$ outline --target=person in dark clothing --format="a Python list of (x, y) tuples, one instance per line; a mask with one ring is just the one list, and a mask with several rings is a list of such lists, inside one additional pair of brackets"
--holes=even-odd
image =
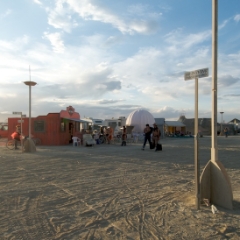
[(153, 126), (154, 126), (153, 131), (152, 138), (155, 149), (156, 152), (157, 150), (157, 146), (158, 142), (160, 139), (161, 134), (159, 128), (158, 128), (156, 123), (154, 123)]
[(150, 127), (149, 128), (149, 124), (146, 124), (146, 127), (144, 129), (144, 141), (142, 149), (143, 151), (148, 140), (150, 146), (151, 144), (151, 135), (152, 131)]
[(123, 126), (122, 131), (122, 142), (121, 146), (126, 146), (126, 135), (127, 137), (126, 132), (126, 126)]

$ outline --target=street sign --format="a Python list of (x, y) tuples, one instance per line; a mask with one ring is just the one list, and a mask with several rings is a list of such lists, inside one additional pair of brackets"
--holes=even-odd
[(209, 76), (209, 69), (207, 68), (203, 68), (205, 69), (201, 69), (189, 72), (185, 72), (184, 77), (185, 80), (189, 80), (193, 79), (206, 77)]
[(195, 79), (195, 113), (194, 130), (195, 136), (194, 147), (194, 151), (195, 179), (196, 200), (196, 206), (198, 210), (200, 207), (200, 183), (199, 179), (200, 173), (199, 154), (199, 143), (198, 136), (199, 132), (198, 127), (198, 78), (208, 77), (208, 68), (203, 68), (205, 69), (201, 69), (189, 72), (185, 72), (184, 77), (185, 80), (188, 80)]
[(24, 123), (24, 120), (18, 120), (18, 123)]
[(11, 114), (15, 114), (20, 115), (23, 113), (21, 112), (14, 112)]

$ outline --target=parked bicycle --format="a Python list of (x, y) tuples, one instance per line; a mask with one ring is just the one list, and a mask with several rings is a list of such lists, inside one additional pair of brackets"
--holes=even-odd
[(39, 145), (41, 145), (41, 139), (37, 138), (32, 138), (33, 141), (36, 146)]
[[(7, 140), (6, 143), (6, 147), (11, 150), (13, 150), (15, 147), (15, 140), (13, 139), (9, 140)], [(21, 147), (21, 141), (19, 141), (18, 139), (17, 141), (17, 147)], [(23, 146), (24, 144), (24, 142), (25, 140), (22, 141), (23, 142)]]
[(107, 143), (107, 139), (106, 135), (102, 134), (101, 134), (99, 138), (99, 142), (100, 144)]
[[(13, 139), (9, 139), (11, 140), (7, 140), (6, 143), (6, 147), (11, 150), (13, 150), (15, 147), (15, 140)], [(32, 138), (33, 141), (36, 146), (41, 144), (41, 139), (37, 138)], [(21, 147), (21, 141), (18, 141), (17, 139), (17, 147)], [(25, 138), (22, 140), (23, 146), (25, 141), (26, 141), (27, 137), (23, 137)]]

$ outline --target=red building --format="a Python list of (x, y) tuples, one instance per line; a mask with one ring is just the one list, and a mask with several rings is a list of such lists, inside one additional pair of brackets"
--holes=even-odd
[(0, 123), (0, 138), (7, 138), (8, 134), (8, 124), (6, 123)]
[[(71, 105), (64, 110), (61, 110), (60, 113), (49, 113), (45, 116), (39, 116), (31, 119), (31, 133), (32, 137), (41, 139), (41, 145), (67, 145), (72, 142), (72, 137), (77, 136), (81, 138), (80, 127), (80, 123), (85, 123), (87, 122), (80, 119), (80, 115)], [(17, 125), (21, 125), (21, 118), (8, 118), (8, 139), (11, 139), (11, 135), (15, 130)], [(24, 136), (28, 136), (29, 130), (29, 118), (23, 118), (22, 128), (22, 132)]]

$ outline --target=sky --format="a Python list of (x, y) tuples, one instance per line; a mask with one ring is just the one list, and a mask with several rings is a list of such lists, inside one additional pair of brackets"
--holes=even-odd
[[(113, 1), (107, 0), (0, 0), (0, 121), (4, 121), (9, 117), (14, 117), (13, 110), (28, 115), (29, 111), (29, 88), (23, 82), (30, 80), (38, 84), (31, 88), (32, 98), (32, 116), (45, 115), (52, 112), (57, 113), (72, 105), (82, 118), (89, 117), (104, 119), (123, 116), (127, 117), (132, 111), (142, 108), (148, 110), (154, 117), (169, 120), (177, 120), (182, 113), (188, 118), (194, 118), (194, 105), (195, 99), (194, 80), (184, 81), (184, 72), (205, 68), (209, 68), (209, 77), (199, 78), (199, 118), (211, 118), (212, 100), (211, 94), (212, 72), (212, 0), (206, 0), (130, 0)], [(222, 116), (224, 122), (228, 122), (234, 118), (240, 118), (240, 0), (218, 0), (218, 121), (222, 121), (220, 112), (225, 112)]]

